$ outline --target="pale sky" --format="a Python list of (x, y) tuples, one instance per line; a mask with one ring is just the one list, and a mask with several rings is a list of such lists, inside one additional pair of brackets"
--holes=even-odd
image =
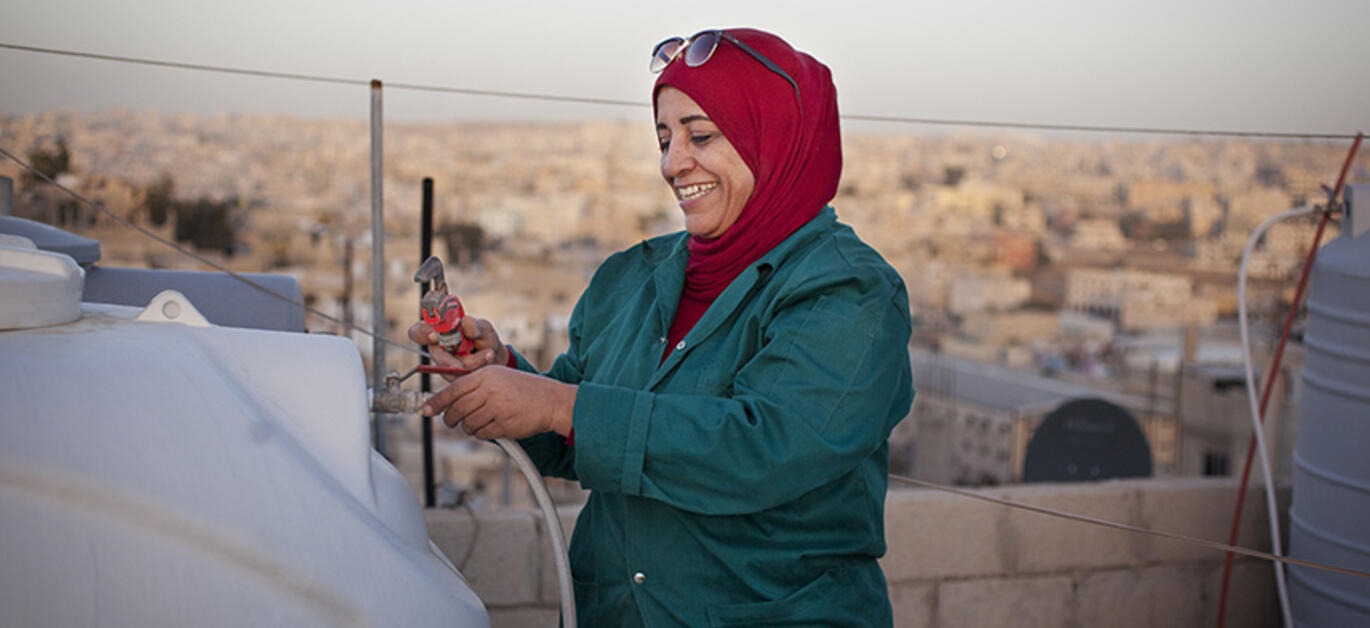
[[(293, 0), (210, 2), (187, 0), (0, 0), (0, 43), (303, 74), (646, 102), (654, 76), (646, 70), (651, 46), (667, 37), (713, 27), (752, 26), (776, 33), (833, 68), (843, 114), (1074, 124), (1342, 134), (1370, 128), (1370, 0), (1189, 0), (905, 1), (830, 0), (651, 2), (641, 0), (567, 2), (398, 0), (387, 2)], [(50, 109), (275, 112), (312, 117), (367, 117), (370, 99), (366, 88), (145, 67), (0, 49), (0, 112), (13, 115)], [(386, 90), (386, 120), (639, 118), (651, 115), (645, 109)]]

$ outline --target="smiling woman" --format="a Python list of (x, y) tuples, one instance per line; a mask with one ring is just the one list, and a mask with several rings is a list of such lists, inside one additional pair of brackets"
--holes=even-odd
[(657, 99), (657, 132), (661, 153), (661, 172), (679, 200), (685, 219), (685, 230), (693, 236), (710, 239), (721, 237), (737, 220), (755, 188), (755, 178), (732, 145), (694, 100), (676, 88), (666, 87), (659, 92)]
[[(883, 507), (887, 482), (889, 433), (911, 406), (908, 297), (899, 276), (826, 206), (836, 193), (842, 163), (835, 90), (827, 67), (768, 33), (736, 28), (665, 41), (654, 51), (653, 68), (662, 70), (653, 94), (663, 177), (676, 193), (686, 230), (652, 239), (605, 260), (576, 306), (569, 327), (569, 349), (542, 375), (503, 343), (488, 322), (471, 319), (464, 329), (476, 352), (459, 358), (430, 346), (438, 362), (474, 369), (431, 398), (429, 409), (480, 438), (516, 437), (545, 474), (577, 480), (592, 493), (578, 518), (570, 552), (578, 615), (585, 626), (890, 626), (892, 618), (885, 580), (876, 559), (884, 553)], [(410, 337), (428, 345), (436, 340), (429, 327), (416, 323)]]

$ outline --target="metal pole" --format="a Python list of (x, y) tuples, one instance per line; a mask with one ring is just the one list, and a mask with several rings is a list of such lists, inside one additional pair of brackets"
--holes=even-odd
[(352, 328), (354, 323), (352, 308), (353, 292), (353, 281), (352, 268), (354, 256), (354, 240), (348, 236), (344, 241), (342, 268), (342, 278), (343, 282), (341, 304), (342, 325), (339, 334), (344, 337), (353, 338)]
[(0, 215), (12, 215), (13, 191), (13, 181), (8, 177), (0, 176)]
[[(425, 507), (432, 508), (436, 506), (435, 488), (432, 416), (422, 416), (422, 437)], [(419, 263), (422, 264), (432, 253), (433, 225), (433, 178), (423, 178), (422, 183), (421, 234)], [(420, 386), (423, 393), (431, 391), (430, 374), (421, 374)], [(429, 359), (425, 356), (421, 358), (421, 364), (429, 364)], [(422, 286), (420, 292), (420, 299), (427, 290), (427, 286)]]
[[(383, 340), (386, 336), (385, 293), (385, 267), (384, 248), (385, 232), (383, 223), (382, 164), (383, 141), (382, 136), (382, 82), (374, 78), (371, 82), (371, 105), (370, 112), (371, 134), (371, 191), (372, 279), (373, 371), (372, 384), (374, 391), (383, 388), (386, 369), (386, 352)], [(376, 413), (373, 418), (373, 435), (375, 448), (382, 456), (386, 456), (386, 440), (384, 426), (386, 417), (385, 413)]]

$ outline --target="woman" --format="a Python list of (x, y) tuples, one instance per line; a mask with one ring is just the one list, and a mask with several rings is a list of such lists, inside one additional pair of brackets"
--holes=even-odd
[[(543, 376), (501, 342), (488, 322), (469, 319), (463, 328), (479, 352), (461, 360), (468, 368), (496, 363), (455, 380), (424, 409), (480, 438), (518, 437), (545, 474), (577, 480), (592, 492), (577, 521), (570, 551), (579, 619), (586, 626), (891, 625), (890, 604), (877, 558), (884, 553), (883, 514), (888, 462), (887, 436), (912, 402), (907, 295), (899, 276), (825, 206), (836, 191), (842, 162), (835, 90), (827, 67), (772, 35), (746, 28), (665, 41), (654, 53), (653, 67), (662, 70), (653, 94), (663, 176), (675, 192), (685, 219), (685, 232), (658, 237), (612, 256), (599, 268), (571, 316), (569, 348)], [(419, 343), (435, 342), (431, 329), (419, 323), (409, 333)], [(459, 363), (434, 347), (440, 362)]]

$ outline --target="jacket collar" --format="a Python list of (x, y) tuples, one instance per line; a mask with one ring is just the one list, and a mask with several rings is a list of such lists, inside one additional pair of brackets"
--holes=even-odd
[[(717, 298), (683, 339), (685, 346), (672, 352), (650, 380), (649, 387), (654, 386), (679, 363), (690, 350), (716, 331), (718, 327), (730, 318), (733, 312), (745, 302), (747, 297), (792, 256), (829, 229), (836, 221), (835, 209), (826, 205), (816, 216), (742, 271)], [(682, 232), (677, 238), (668, 255), (663, 258), (654, 271), (654, 279), (658, 297), (657, 310), (662, 337), (674, 318), (684, 281), (684, 270), (688, 257), (688, 234)]]

